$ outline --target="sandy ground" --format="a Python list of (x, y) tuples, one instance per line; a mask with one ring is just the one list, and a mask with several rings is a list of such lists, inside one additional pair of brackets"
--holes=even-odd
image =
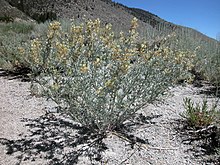
[[(0, 165), (38, 165), (55, 164), (59, 165), (84, 164), (100, 164), (117, 165), (121, 164), (128, 165), (193, 165), (209, 164), (204, 162), (202, 155), (195, 158), (191, 150), (194, 146), (183, 143), (181, 138), (175, 129), (178, 120), (181, 118), (179, 114), (184, 111), (182, 103), (183, 97), (189, 97), (196, 101), (201, 101), (204, 96), (198, 93), (199, 89), (191, 86), (181, 87), (179, 86), (171, 89), (171, 95), (162, 104), (150, 105), (140, 111), (135, 123), (128, 122), (130, 130), (130, 135), (126, 137), (119, 133), (109, 133), (106, 138), (102, 139), (89, 133), (77, 124), (73, 122), (62, 114), (57, 112), (53, 103), (45, 100), (44, 98), (37, 98), (31, 95), (29, 88), (31, 83), (26, 82), (22, 82), (18, 79), (10, 80), (4, 77), (0, 77)], [(136, 141), (141, 141), (133, 145), (132, 138), (136, 137)]]

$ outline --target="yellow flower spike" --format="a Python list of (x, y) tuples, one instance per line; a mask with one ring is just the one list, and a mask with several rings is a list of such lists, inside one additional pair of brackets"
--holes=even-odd
[(112, 25), (111, 24), (107, 24), (105, 28), (106, 28), (107, 31), (110, 31), (112, 29)]
[(58, 54), (59, 58), (64, 59), (65, 59), (66, 54), (67, 56), (68, 50), (68, 49), (66, 45), (60, 43), (60, 45), (59, 43), (57, 47), (58, 51)]
[(33, 61), (34, 62), (38, 64), (39, 62), (39, 54), (41, 50), (41, 44), (39, 40), (38, 39), (34, 39), (31, 43), (31, 49), (30, 47), (31, 51), (31, 54)]
[(25, 49), (22, 47), (18, 47), (18, 51), (20, 54), (24, 54), (25, 53)]
[(154, 51), (156, 52), (154, 53), (156, 56), (160, 56), (161, 55), (161, 51), (160, 50), (156, 50), (158, 51)]
[(94, 25), (100, 26), (100, 22), (101, 23), (99, 18), (97, 19), (96, 19), (94, 23), (96, 24)]
[(150, 53), (147, 53), (143, 54), (143, 58), (146, 62), (147, 61), (149, 60), (151, 56)]
[(84, 41), (84, 35), (79, 35), (77, 39), (77, 43), (80, 43), (78, 44), (83, 45)]
[(56, 83), (52, 85), (52, 89), (57, 91), (58, 90), (60, 86)]
[(122, 31), (120, 31), (119, 35), (120, 33), (120, 37), (124, 37), (124, 32)]
[(121, 66), (121, 70), (123, 73), (127, 73), (127, 72), (130, 67), (131, 66), (127, 63), (125, 63)]
[(62, 29), (61, 28), (61, 23), (57, 21), (55, 21), (49, 24), (49, 30), (53, 30), (54, 31)]
[(71, 28), (71, 31), (74, 35), (81, 34), (83, 30), (83, 28), (80, 24), (80, 26), (75, 26), (74, 24)]
[(99, 65), (101, 60), (99, 59), (101, 58), (96, 58), (95, 62), (94, 63), (95, 66), (98, 66)]
[(80, 69), (81, 72), (84, 73), (88, 72), (88, 68), (86, 64), (83, 64), (81, 68)]
[(59, 31), (61, 30), (61, 23), (57, 21), (53, 21), (55, 22), (50, 23), (48, 27), (48, 29), (47, 36), (49, 40), (52, 40), (55, 35), (60, 36), (61, 35)]
[(146, 50), (147, 46), (144, 42), (143, 44), (142, 42), (140, 50), (142, 51), (142, 52)]
[(131, 30), (135, 30), (138, 26), (138, 19), (135, 17), (134, 17), (131, 22)]
[(97, 34), (98, 33), (100, 29), (100, 25), (101, 23), (99, 18), (95, 20), (93, 24), (94, 28), (94, 30)]
[(54, 32), (50, 31), (49, 31), (47, 35), (47, 38), (51, 40), (54, 36)]
[(164, 73), (167, 74), (171, 73), (171, 70), (167, 68), (165, 68)]
[(187, 83), (192, 84), (194, 80), (194, 77), (190, 76), (187, 80)]
[(110, 88), (112, 88), (114, 84), (114, 80), (107, 80), (105, 83), (105, 87)]
[(103, 89), (102, 87), (99, 87), (96, 91), (97, 94), (101, 94), (101, 93)]
[(119, 35), (120, 35), (119, 39), (120, 41), (124, 41), (125, 39), (124, 32), (121, 31)]

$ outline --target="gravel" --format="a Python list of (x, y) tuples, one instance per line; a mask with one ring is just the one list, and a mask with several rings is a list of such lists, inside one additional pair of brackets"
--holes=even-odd
[[(155, 105), (149, 105), (142, 110), (138, 112), (135, 124), (129, 121), (125, 124), (129, 129), (127, 138), (124, 133), (109, 132), (105, 138), (100, 139), (91, 135), (78, 124), (56, 110), (56, 105), (52, 102), (48, 101), (44, 98), (36, 97), (31, 95), (29, 82), (22, 82), (17, 79), (9, 79), (4, 77), (0, 77), (0, 145), (0, 165), (31, 165), (62, 164), (97, 164), (118, 165), (120, 164), (129, 165), (197, 165), (206, 164), (201, 157), (195, 158), (191, 150), (194, 146), (183, 143), (181, 138), (175, 128), (178, 124), (177, 120), (181, 119), (180, 115), (184, 110), (183, 104), (183, 97), (188, 97), (197, 102), (202, 100), (204, 95), (199, 94), (199, 89), (189, 85), (184, 87), (178, 86), (170, 90), (171, 95), (166, 98), (163, 102)], [(141, 142), (133, 144), (132, 138)], [(94, 140), (100, 145), (94, 145)], [(207, 99), (210, 103), (212, 98)]]

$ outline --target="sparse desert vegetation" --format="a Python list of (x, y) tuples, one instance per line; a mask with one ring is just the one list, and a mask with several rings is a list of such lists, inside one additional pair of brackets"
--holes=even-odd
[[(179, 113), (181, 117), (175, 127), (184, 139), (187, 135), (189, 141), (195, 141), (199, 148), (201, 143), (211, 156), (203, 160), (218, 164), (220, 160), (219, 154), (220, 142), (220, 109), (219, 105), (220, 65), (220, 43), (190, 29), (182, 27), (177, 27), (173, 24), (169, 25), (160, 22), (158, 16), (150, 15), (156, 21), (149, 23), (145, 18), (150, 14), (133, 8), (131, 14), (138, 17), (132, 19), (129, 28), (121, 29), (99, 19), (66, 19), (53, 17), (54, 20), (44, 20), (40, 23), (24, 20), (16, 20), (9, 15), (0, 15), (0, 67), (3, 75), (14, 75), (29, 81), (32, 97), (46, 98), (56, 105), (56, 111), (67, 118), (59, 120), (51, 113), (42, 119), (31, 120), (34, 124), (39, 121), (43, 124), (50, 120), (51, 115), (51, 121), (65, 126), (66, 119), (78, 124), (68, 125), (68, 131), (75, 127), (83, 134), (81, 140), (90, 143), (85, 150), (91, 162), (98, 161), (102, 164), (108, 163), (101, 155), (107, 148), (102, 141), (110, 135), (114, 135), (126, 141), (132, 145), (136, 145), (140, 148), (147, 145), (147, 140), (130, 134), (129, 130), (134, 123), (145, 123), (148, 117), (139, 112), (146, 107), (155, 104), (163, 105), (164, 98), (169, 97), (170, 89), (191, 85), (203, 87), (200, 91), (205, 89), (203, 99), (195, 100), (186, 96), (181, 102), (183, 106), (183, 112)], [(50, 163), (76, 163), (80, 155), (84, 153), (83, 147), (73, 153), (74, 160), (65, 155), (62, 160), (53, 155)], [(1, 145), (6, 145), (9, 149), (11, 144), (11, 154), (16, 152), (20, 148), (12, 145), (11, 141), (1, 137)], [(124, 12), (130, 9), (110, 1), (101, 1), (100, 5), (106, 4), (116, 6)], [(68, 145), (77, 145), (69, 140), (74, 137), (68, 132)], [(173, 148), (161, 148), (151, 147), (156, 150), (176, 150)], [(146, 30), (137, 30), (145, 25), (152, 26)], [(36, 149), (40, 152), (45, 145), (43, 144)], [(20, 147), (27, 155), (27, 148)], [(85, 11), (93, 10), (88, 6)], [(96, 151), (87, 152), (91, 149)], [(33, 12), (31, 10), (22, 12)], [(48, 128), (54, 126), (49, 124)]]

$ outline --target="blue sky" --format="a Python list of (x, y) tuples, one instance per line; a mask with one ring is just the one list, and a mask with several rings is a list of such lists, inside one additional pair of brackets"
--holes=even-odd
[(112, 1), (118, 2), (127, 6), (130, 7), (140, 8), (148, 11), (166, 20), (167, 21), (172, 22), (176, 24), (185, 26), (193, 28), (199, 31), (208, 36), (216, 39), (217, 35), (220, 36), (220, 0), (114, 0)]

